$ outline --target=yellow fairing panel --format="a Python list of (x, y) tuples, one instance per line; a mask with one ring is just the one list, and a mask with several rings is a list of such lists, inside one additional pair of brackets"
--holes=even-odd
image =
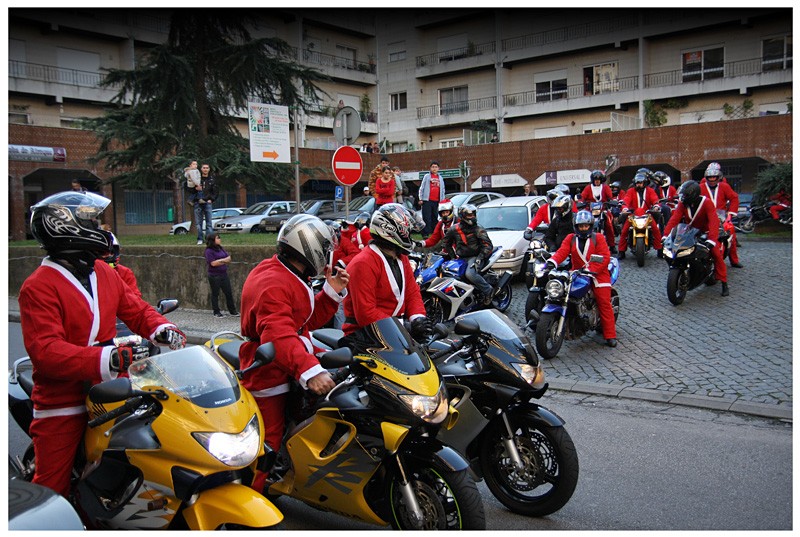
[(390, 367), (378, 360), (376, 368), (369, 368), (373, 373), (395, 384), (408, 389), (408, 393), (414, 393), (427, 396), (434, 396), (438, 392), (441, 382), (437, 371), (434, 367), (430, 367), (426, 372), (416, 375), (408, 375)]
[(230, 483), (202, 492), (195, 503), (182, 511), (188, 526), (193, 530), (215, 530), (223, 524), (235, 524), (255, 528), (267, 527), (277, 525), (283, 518), (282, 513), (267, 499), (250, 488), (239, 484)]

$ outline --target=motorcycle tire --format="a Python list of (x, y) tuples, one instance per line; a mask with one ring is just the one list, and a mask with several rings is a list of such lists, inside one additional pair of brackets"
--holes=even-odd
[(505, 312), (511, 304), (512, 294), (512, 288), (510, 281), (496, 292), (492, 300), (492, 307), (501, 312)]
[(444, 311), (441, 302), (438, 297), (428, 296), (430, 297), (425, 298), (423, 302), (427, 318), (430, 322), (432, 327), (436, 325), (436, 324), (444, 322)]
[(738, 226), (735, 226), (737, 230), (743, 233), (747, 234), (753, 232), (755, 227), (755, 223), (752, 215), (742, 222), (740, 222)]
[(537, 351), (543, 359), (550, 359), (555, 357), (563, 344), (565, 334), (563, 328), (560, 333), (556, 333), (558, 329), (559, 321), (561, 317), (559, 314), (552, 312), (542, 314), (536, 328), (536, 333), (535, 338)]
[(670, 302), (676, 306), (680, 305), (684, 300), (688, 289), (689, 281), (689, 277), (688, 272), (680, 268), (671, 268), (668, 275), (667, 290), (667, 295)]
[(529, 292), (526, 299), (525, 310), (526, 321), (531, 321), (531, 312), (536, 312), (537, 314), (540, 312), (542, 305), (541, 294), (537, 293)]
[(638, 267), (643, 267), (645, 263), (645, 247), (644, 238), (637, 241), (635, 248), (635, 255)]
[(411, 468), (406, 467), (406, 476), (410, 483), (424, 517), (421, 529), (415, 526), (409, 516), (401, 493), (399, 489), (400, 477), (396, 474), (389, 480), (387, 497), (390, 503), (390, 523), (394, 529), (407, 530), (417, 529), (428, 530), (485, 530), (486, 523), (482, 499), (475, 483), (471, 477), (468, 469), (455, 472), (431, 467)]
[(620, 308), (620, 304), (619, 295), (616, 289), (612, 288), (611, 291), (611, 303), (614, 314), (615, 323), (618, 320)]
[(513, 512), (527, 516), (538, 517), (549, 515), (561, 509), (571, 498), (577, 485), (579, 470), (578, 456), (574, 443), (564, 427), (554, 427), (543, 425), (524, 413), (514, 413), (507, 416), (523, 466), (520, 472), (506, 452), (503, 439), (508, 434), (502, 419), (495, 419), (481, 438), (479, 461), (487, 487), (500, 502)]

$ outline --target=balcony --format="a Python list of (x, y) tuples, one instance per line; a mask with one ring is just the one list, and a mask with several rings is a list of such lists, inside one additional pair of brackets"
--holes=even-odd
[[(376, 67), (374, 63), (359, 61), (351, 58), (333, 55), (306, 49), (301, 51), (300, 57), (305, 64), (317, 67), (322, 67), (322, 71), (333, 78), (341, 81), (358, 83), (365, 86), (376, 84)], [(299, 50), (295, 47), (295, 51)]]
[[(465, 123), (479, 119), (493, 119), (494, 117), (497, 105), (497, 100), (496, 96), (491, 96), (470, 100), (453, 102), (422, 107), (417, 108), (417, 118), (419, 122), (418, 128), (422, 128), (437, 127), (451, 125), (458, 123)], [(490, 110), (490, 114), (479, 114), (479, 117), (475, 117), (473, 113)]]
[(443, 51), (416, 57), (416, 78), (422, 78), (447, 74), (483, 67), (493, 67), (495, 60), (494, 54), (496, 49), (495, 41), (479, 44), (470, 43), (465, 47)]
[(93, 101), (108, 102), (117, 92), (120, 86), (116, 85), (105, 88), (99, 86), (104, 77), (103, 73), (64, 68), (13, 60), (9, 60), (9, 91), (63, 97)]
[[(337, 110), (336, 105), (325, 105), (319, 104), (308, 109), (306, 116), (306, 126), (318, 128), (333, 129), (333, 123)], [(373, 111), (366, 112), (360, 111), (359, 115), (362, 121), (361, 130), (362, 133), (376, 134), (378, 132), (377, 123), (377, 113)]]

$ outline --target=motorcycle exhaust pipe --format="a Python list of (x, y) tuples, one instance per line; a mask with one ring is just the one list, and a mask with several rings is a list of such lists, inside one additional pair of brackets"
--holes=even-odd
[(513, 276), (513, 274), (509, 271), (504, 271), (499, 280), (497, 285), (497, 289), (499, 290), (509, 282)]

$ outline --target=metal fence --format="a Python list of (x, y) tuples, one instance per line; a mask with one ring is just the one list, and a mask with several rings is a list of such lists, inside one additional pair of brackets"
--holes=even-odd
[[(9, 60), (9, 77), (70, 85), (85, 87), (98, 87), (105, 75), (103, 73), (77, 70), (14, 60)], [(115, 88), (119, 87), (119, 83), (109, 87)]]
[(125, 223), (133, 225), (136, 224), (149, 224), (170, 223), (170, 211), (173, 207), (173, 193), (169, 190), (143, 191), (134, 191), (124, 190), (125, 210)]

